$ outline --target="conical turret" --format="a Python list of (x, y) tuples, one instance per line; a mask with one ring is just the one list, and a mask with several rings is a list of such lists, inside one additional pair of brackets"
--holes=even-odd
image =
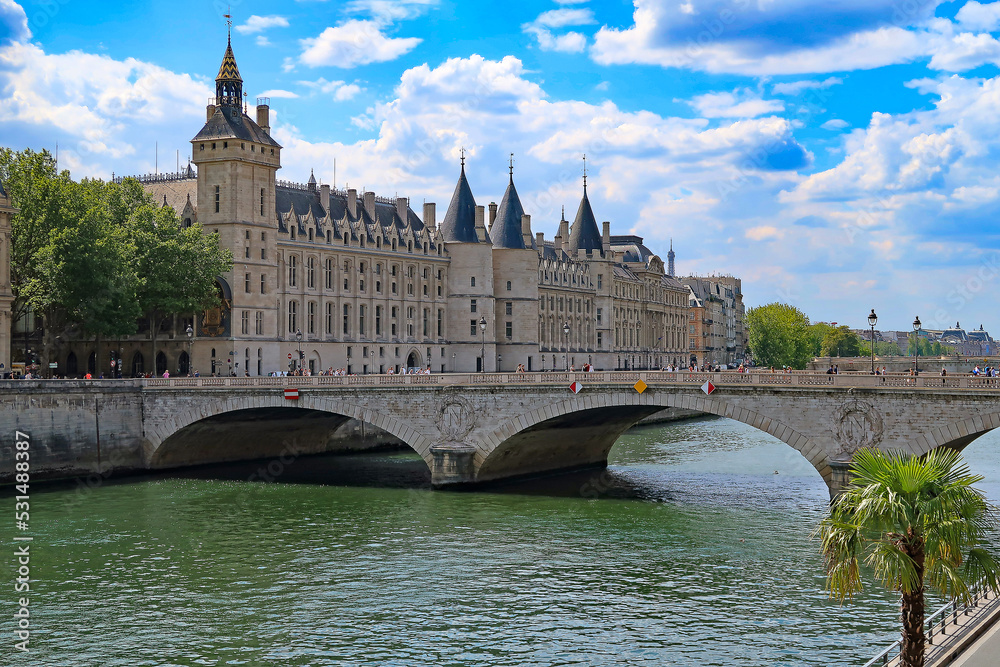
[(441, 230), (446, 243), (478, 243), (479, 239), (476, 230), (476, 203), (464, 171), (464, 154), (463, 156), (460, 176), (448, 209), (441, 226)]
[(227, 43), (227, 48), (218, 74), (216, 78), (216, 105), (222, 107), (232, 107), (241, 108), (243, 101), (243, 82), (237, 66), (231, 44), (231, 37)]
[(517, 249), (526, 249), (522, 225), (522, 218), (524, 211), (514, 184), (512, 174), (513, 166), (511, 162), (509, 184), (499, 206), (496, 219), (489, 231), (492, 239), (494, 248)]

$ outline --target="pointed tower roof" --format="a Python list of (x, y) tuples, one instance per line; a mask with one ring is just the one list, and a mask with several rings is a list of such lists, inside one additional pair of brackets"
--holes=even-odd
[(508, 187), (500, 203), (495, 221), (490, 230), (490, 235), (493, 241), (493, 248), (518, 249), (526, 249), (522, 231), (522, 218), (524, 211), (514, 184), (512, 175), (513, 167), (513, 159), (510, 166), (510, 179)]
[(586, 185), (585, 183), (583, 196), (570, 232), (569, 245), (570, 250), (574, 252), (580, 250), (601, 250), (603, 246), (602, 239), (587, 193)]
[(243, 82), (237, 66), (231, 44), (231, 37), (227, 44), (227, 48), (222, 61), (216, 80), (217, 82), (224, 81)]
[(446, 243), (479, 243), (478, 236), (475, 228), (476, 218), (476, 203), (464, 171), (464, 156), (463, 156), (460, 176), (448, 209), (441, 226), (441, 230)]

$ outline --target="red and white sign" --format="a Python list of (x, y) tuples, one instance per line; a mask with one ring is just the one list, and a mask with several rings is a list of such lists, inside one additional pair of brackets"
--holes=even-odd
[(295, 388), (286, 388), (284, 391), (284, 396), (286, 400), (299, 400), (299, 389)]
[(292, 355), (290, 352), (287, 356), (287, 357), (290, 361), (292, 359)]
[(701, 390), (707, 395), (709, 395), (716, 390), (716, 386), (709, 381), (705, 381), (707, 382), (701, 386)]
[(572, 392), (576, 394), (580, 392), (583, 387), (582, 383), (578, 382), (573, 382), (569, 387)]

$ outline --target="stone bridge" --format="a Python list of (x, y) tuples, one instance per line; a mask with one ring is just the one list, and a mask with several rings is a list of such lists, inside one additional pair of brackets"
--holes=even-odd
[[(93, 474), (103, 475), (331, 450), (331, 435), (352, 418), (376, 426), (408, 445), (425, 460), (436, 486), (473, 483), (606, 464), (608, 452), (620, 435), (635, 423), (666, 408), (678, 408), (735, 419), (771, 434), (805, 456), (835, 494), (846, 482), (846, 471), (855, 450), (867, 446), (902, 449), (918, 454), (943, 446), (961, 449), (981, 435), (1000, 426), (1000, 382), (972, 376), (925, 377), (782, 373), (596, 372), (578, 373), (391, 375), (288, 378), (184, 378), (176, 379), (0, 382), (0, 422), (5, 426), (0, 458), (0, 481), (13, 481), (15, 429), (30, 435), (32, 479)], [(298, 388), (298, 400), (286, 399), (285, 388)], [(701, 388), (708, 381), (717, 387), (709, 396)], [(583, 386), (577, 394), (569, 386), (575, 381)]]

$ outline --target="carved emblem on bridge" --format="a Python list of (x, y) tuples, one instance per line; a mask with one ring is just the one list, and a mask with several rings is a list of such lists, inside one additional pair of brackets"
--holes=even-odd
[(472, 430), (476, 423), (476, 413), (470, 402), (461, 396), (454, 396), (446, 399), (442, 402), (439, 412), (438, 425), (442, 435), (446, 441), (461, 441)]
[(847, 401), (841, 406), (838, 416), (838, 438), (842, 451), (850, 456), (860, 449), (876, 446), (883, 439), (884, 423), (881, 416), (872, 404), (866, 401), (854, 399)]

